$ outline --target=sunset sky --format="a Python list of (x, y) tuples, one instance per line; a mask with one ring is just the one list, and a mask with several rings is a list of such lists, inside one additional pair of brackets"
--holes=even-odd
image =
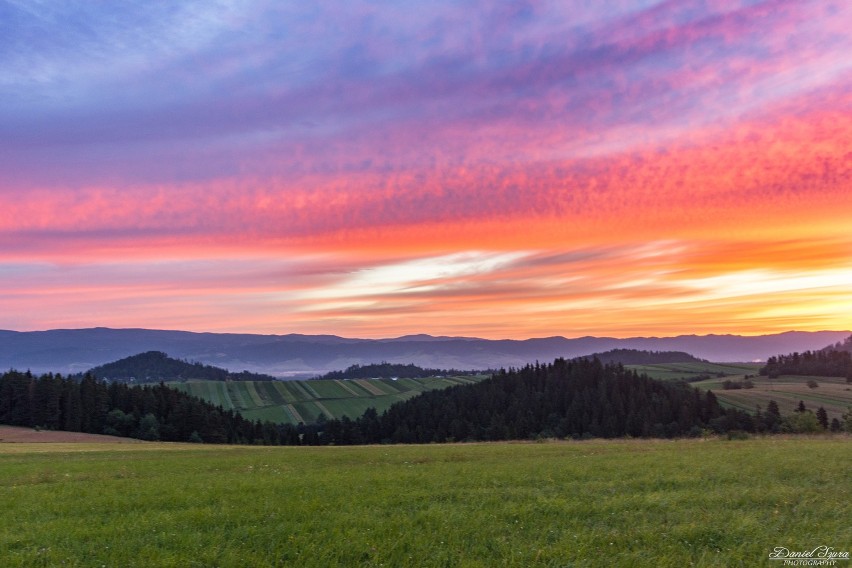
[(20, 331), (101, 326), (259, 333), (326, 333), (352, 337), (389, 337), (417, 333), (505, 338), (601, 335), (616, 337), (720, 333), (751, 334), (852, 327), (852, 1), (421, 1), (327, 2), (241, 1), (121, 2), (0, 0), (0, 328)]

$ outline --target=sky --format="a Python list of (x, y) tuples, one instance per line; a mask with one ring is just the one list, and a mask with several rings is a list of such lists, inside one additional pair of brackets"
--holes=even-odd
[(495, 338), (775, 333), (790, 330), (852, 330), (852, 2), (823, 0), (517, 1), (468, 0), (307, 2), (198, 0), (176, 2), (0, 0), (0, 328), (22, 331), (103, 326), (222, 332), (332, 334), (350, 337), (392, 337), (417, 333)]

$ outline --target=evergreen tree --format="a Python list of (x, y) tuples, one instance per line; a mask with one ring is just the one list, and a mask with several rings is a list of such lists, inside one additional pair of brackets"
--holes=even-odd
[(819, 423), (825, 431), (829, 428), (828, 416), (826, 410), (821, 405), (816, 412), (816, 417)]

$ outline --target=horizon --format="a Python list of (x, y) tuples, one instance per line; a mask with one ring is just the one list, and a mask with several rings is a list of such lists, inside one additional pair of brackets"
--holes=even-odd
[(461, 339), (495, 341), (520, 341), (554, 339), (576, 340), (589, 338), (594, 339), (609, 339), (620, 340), (643, 339), (671, 339), (685, 337), (693, 337), (700, 338), (725, 336), (750, 338), (800, 333), (812, 334), (825, 333), (848, 333), (852, 334), (852, 330), (836, 329), (808, 330), (798, 330), (794, 329), (778, 332), (760, 334), (702, 333), (697, 332), (674, 335), (648, 335), (626, 336), (600, 335), (567, 335), (563, 334), (544, 336), (512, 337), (460, 336), (435, 335), (428, 333), (414, 333), (392, 336), (371, 337), (367, 336), (344, 336), (333, 334), (306, 334), (294, 332), (268, 333), (234, 332), (225, 331), (217, 332), (182, 329), (161, 329), (137, 327), (118, 328), (105, 326), (95, 326), (79, 328), (61, 328), (26, 330), (16, 330), (0, 328), (0, 332), (25, 333), (40, 333), (66, 331), (136, 331), (171, 332), (195, 334), (232, 335), (252, 335), (276, 337), (300, 336), (313, 337), (333, 337), (346, 340), (394, 340), (405, 339), (409, 337), (427, 337), (433, 339)]
[(411, 334), (510, 339), (562, 336), (620, 338), (766, 334), (852, 329), (852, 57), (852, 3), (733, 0), (707, 4), (637, 0), (603, 4), (560, 2), (496, 6), (489, 2), (283, 4), (260, 1), (237, 4), (192, 0), (174, 6), (145, 3), (1, 4), (0, 18), (0, 329), (40, 330), (109, 327), (221, 333), (293, 334), (390, 339)]

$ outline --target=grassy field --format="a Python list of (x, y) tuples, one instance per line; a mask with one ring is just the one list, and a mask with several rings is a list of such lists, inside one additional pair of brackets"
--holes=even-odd
[[(754, 377), (750, 379), (754, 384), (753, 389), (723, 390), (722, 385), (723, 377), (692, 383), (699, 388), (712, 390), (722, 404), (753, 412), (758, 404), (765, 410), (770, 400), (775, 400), (783, 416), (793, 412), (801, 399), (808, 409), (815, 411), (821, 406), (825, 408), (830, 419), (839, 418), (852, 407), (852, 385), (846, 383), (845, 378), (835, 377), (821, 377), (785, 375), (771, 380), (766, 377)], [(812, 388), (808, 386), (808, 381), (817, 381), (818, 387)]]
[(380, 413), (395, 403), (415, 396), (421, 392), (480, 381), (486, 376), (453, 377), (412, 379), (327, 380), (293, 381), (192, 381), (168, 383), (173, 387), (225, 408), (239, 411), (241, 415), (250, 420), (265, 420), (296, 425), (300, 422), (313, 423), (321, 416), (328, 418), (359, 417), (367, 408), (374, 407)]
[[(696, 387), (707, 390), (712, 390), (723, 405), (753, 412), (758, 404), (765, 410), (769, 400), (775, 400), (783, 416), (793, 412), (801, 399), (807, 407), (814, 411), (821, 406), (825, 408), (830, 418), (840, 418), (852, 405), (852, 385), (846, 383), (845, 378), (835, 377), (821, 377), (785, 375), (773, 380), (756, 375), (761, 364), (743, 363), (675, 363), (652, 365), (632, 365), (626, 366), (655, 378), (665, 380), (686, 379), (700, 375), (712, 375), (711, 379), (691, 383)], [(750, 379), (754, 384), (754, 389), (723, 390), (724, 380), (741, 381), (746, 375), (750, 375)], [(807, 383), (812, 380), (818, 381), (818, 388), (810, 388)]]
[(731, 379), (740, 378), (746, 374), (757, 374), (761, 364), (757, 363), (721, 363), (699, 362), (688, 362), (686, 363), (675, 363), (640, 365), (626, 365), (625, 367), (647, 375), (653, 378), (663, 380), (674, 380), (687, 379), (701, 375), (709, 375), (713, 376), (724, 374), (726, 378)]
[(0, 565), (5, 567), (62, 566), (218, 566), (227, 567), (294, 566), (303, 567), (610, 566), (770, 566), (767, 556), (776, 545), (804, 551), (823, 544), (845, 551), (852, 547), (848, 436), (809, 438), (771, 438), (744, 440), (613, 441), (308, 448), (223, 447), (157, 444), (0, 444)]

